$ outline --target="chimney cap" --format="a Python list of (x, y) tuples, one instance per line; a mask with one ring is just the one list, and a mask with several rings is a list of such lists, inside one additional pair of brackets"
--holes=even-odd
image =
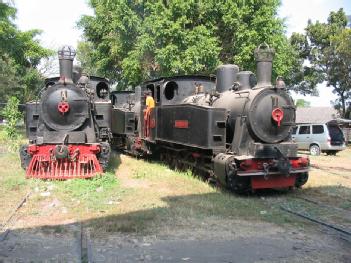
[(66, 46), (62, 46), (58, 51), (58, 57), (60, 60), (63, 59), (68, 59), (73, 61), (75, 57), (76, 53), (75, 49), (71, 46), (65, 45)]
[(272, 62), (275, 52), (274, 48), (269, 47), (269, 45), (265, 42), (261, 44), (255, 49), (254, 54), (257, 62)]

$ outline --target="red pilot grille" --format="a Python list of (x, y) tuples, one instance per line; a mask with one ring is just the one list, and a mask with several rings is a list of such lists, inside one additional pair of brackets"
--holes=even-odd
[(53, 180), (58, 179), (89, 178), (103, 172), (103, 170), (96, 156), (96, 154), (100, 152), (100, 145), (68, 145), (69, 153), (67, 158), (59, 159), (55, 157), (55, 149), (56, 145), (30, 145), (27, 150), (33, 156), (26, 171), (26, 178), (53, 179)]

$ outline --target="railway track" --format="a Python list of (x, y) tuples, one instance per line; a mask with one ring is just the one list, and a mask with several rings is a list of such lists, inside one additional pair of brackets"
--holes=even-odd
[(16, 206), (7, 219), (2, 223), (0, 233), (1, 231), (0, 238), (0, 242), (6, 239), (6, 238), (10, 231), (10, 228), (15, 219), (16, 215), (26, 202), (28, 201), (29, 197), (32, 193), (30, 190), (20, 201)]
[(90, 233), (89, 229), (84, 228), (83, 222), (82, 224), (80, 221), (79, 226), (79, 228), (80, 230), (77, 238), (80, 245), (80, 261), (83, 263), (93, 263), (92, 245), (90, 237)]
[[(280, 209), (285, 212), (304, 219), (324, 227), (334, 232), (338, 237), (351, 243), (351, 212), (345, 209), (339, 207), (335, 207), (314, 199), (302, 197), (297, 196), (292, 198), (291, 202), (283, 201), (279, 206)], [(323, 215), (323, 209), (328, 211), (329, 213)], [(321, 215), (317, 215), (319, 211)]]
[[(74, 232), (74, 243), (76, 244), (77, 250), (74, 254), (75, 254), (74, 258), (70, 258), (71, 262), (92, 263), (93, 262), (92, 244), (90, 236), (90, 232), (88, 228), (85, 228), (83, 223), (77, 220), (78, 223), (73, 224), (73, 229), (68, 226), (62, 226), (68, 228), (69, 232), (73, 230)], [(18, 203), (12, 211), (11, 213), (0, 226), (0, 242), (6, 242), (7, 237), (9, 236), (9, 239), (14, 238), (8, 235), (12, 230), (10, 228), (16, 224), (17, 216), (23, 206), (28, 200), (31, 195), (32, 195), (32, 191), (29, 191)], [(21, 253), (20, 250), (17, 256), (21, 257)], [(19, 240), (18, 242), (23, 242), (23, 240)]]
[(351, 172), (351, 169), (341, 167), (329, 166), (322, 166), (315, 164), (311, 164), (311, 167), (316, 169), (323, 170), (330, 172), (332, 170), (337, 170), (343, 172)]

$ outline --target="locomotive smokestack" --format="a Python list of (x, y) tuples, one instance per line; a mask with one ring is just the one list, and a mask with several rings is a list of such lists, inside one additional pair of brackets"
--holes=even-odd
[(263, 43), (256, 48), (254, 52), (257, 64), (257, 86), (262, 87), (266, 86), (270, 86), (272, 85), (271, 81), (272, 73), (272, 63), (274, 55), (275, 52), (273, 48), (271, 48), (265, 43)]
[(238, 73), (237, 76), (238, 81), (240, 84), (239, 90), (245, 90), (250, 89), (254, 86), (256, 85), (256, 79), (254, 74), (250, 71), (242, 71)]
[(237, 80), (237, 74), (239, 70), (238, 66), (232, 64), (229, 64), (225, 65), (221, 65), (217, 67), (216, 78), (216, 90), (221, 93), (222, 92), (229, 90), (232, 86)]
[(73, 61), (76, 54), (76, 52), (73, 47), (69, 46), (63, 46), (62, 48), (58, 50), (58, 54), (60, 71), (60, 82), (63, 83), (73, 83)]

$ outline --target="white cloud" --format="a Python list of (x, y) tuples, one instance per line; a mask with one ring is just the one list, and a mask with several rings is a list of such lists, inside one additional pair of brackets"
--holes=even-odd
[(81, 35), (81, 31), (77, 28), (76, 24), (80, 17), (85, 14), (92, 15), (93, 13), (92, 9), (87, 4), (85, 0), (61, 0), (57, 1), (33, 0), (16, 0), (15, 3), (17, 9), (18, 9), (16, 22), (20, 29), (25, 30), (34, 29), (32, 28), (44, 30), (40, 38), (43, 45), (50, 48), (57, 48), (66, 44), (76, 47), (77, 46), (77, 42)]
[(310, 1), (302, 0), (283, 0), (280, 8), (278, 12), (279, 16), (286, 19), (287, 31), (287, 35), (291, 35), (292, 32), (298, 32), (302, 33), (307, 24), (308, 20), (310, 19), (314, 22), (318, 20), (321, 22), (326, 22), (329, 14), (332, 11), (336, 11), (342, 8), (345, 10), (346, 14), (351, 14), (351, 1), (343, 0), (308, 0)]

